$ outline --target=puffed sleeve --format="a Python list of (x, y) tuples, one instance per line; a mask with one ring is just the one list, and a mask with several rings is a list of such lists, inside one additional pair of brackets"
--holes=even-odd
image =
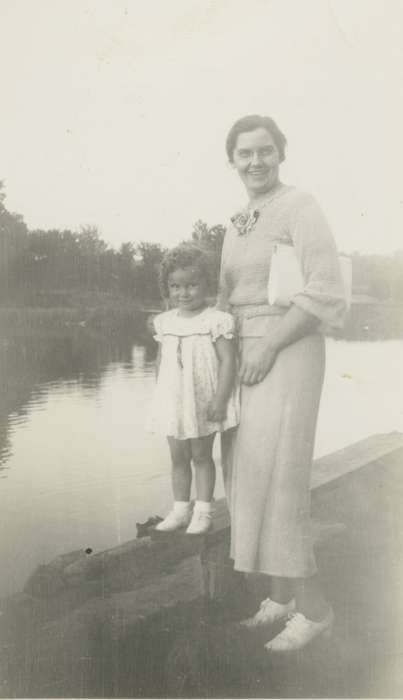
[(153, 322), (155, 333), (153, 337), (156, 341), (161, 343), (163, 339), (163, 320), (162, 318), (163, 314), (158, 314), (158, 315), (154, 317)]
[(324, 323), (333, 327), (342, 327), (347, 307), (338, 255), (335, 243), (327, 221), (321, 209), (314, 198), (309, 196), (295, 213), (292, 223), (290, 232), (301, 267), (305, 285), (303, 290), (292, 298), (292, 302), (296, 305), (320, 319)]
[(230, 314), (223, 312), (217, 310), (211, 322), (211, 326), (210, 331), (213, 342), (215, 342), (219, 337), (223, 337), (230, 340), (235, 337), (235, 325), (234, 318)]

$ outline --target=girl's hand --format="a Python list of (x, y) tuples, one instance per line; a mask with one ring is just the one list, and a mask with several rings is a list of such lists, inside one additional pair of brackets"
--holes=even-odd
[(215, 398), (213, 398), (210, 403), (207, 409), (207, 417), (209, 421), (214, 422), (222, 422), (226, 417), (226, 405), (224, 405)]
[(265, 340), (259, 338), (254, 345), (247, 352), (242, 354), (240, 370), (240, 376), (241, 382), (247, 385), (253, 385), (261, 382), (271, 369), (275, 361), (277, 353), (274, 349), (269, 347)]

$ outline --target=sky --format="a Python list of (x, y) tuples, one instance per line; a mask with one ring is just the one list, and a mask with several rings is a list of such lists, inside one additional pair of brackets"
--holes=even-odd
[(245, 114), (258, 113), (273, 116), (288, 139), (287, 157), (281, 171), (281, 179), (316, 195), (331, 224), (340, 251), (388, 254), (403, 247), (403, 192), (401, 170), (403, 159), (403, 0), (201, 0), (0, 0), (0, 61), (2, 67), (0, 121), (0, 179), (5, 182), (7, 209), (21, 213), (30, 228), (79, 230), (80, 226), (97, 225), (101, 237), (117, 248), (123, 241), (155, 241), (170, 246), (189, 236), (194, 222), (201, 218), (211, 225), (223, 223), (247, 200), (236, 172), (228, 165), (223, 144), (232, 122)]

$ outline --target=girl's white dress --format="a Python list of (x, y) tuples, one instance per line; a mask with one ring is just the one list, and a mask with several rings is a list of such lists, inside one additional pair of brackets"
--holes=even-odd
[(154, 322), (156, 333), (155, 338), (161, 345), (161, 358), (157, 383), (147, 427), (150, 431), (180, 439), (197, 438), (226, 430), (237, 425), (239, 421), (239, 391), (234, 378), (234, 388), (228, 401), (226, 419), (221, 423), (209, 421), (207, 417), (208, 406), (217, 389), (218, 371), (218, 359), (214, 344), (219, 336), (229, 339), (234, 338), (234, 321), (231, 315), (212, 307), (206, 307), (203, 311), (192, 317), (179, 316), (177, 308), (162, 313), (155, 317)]

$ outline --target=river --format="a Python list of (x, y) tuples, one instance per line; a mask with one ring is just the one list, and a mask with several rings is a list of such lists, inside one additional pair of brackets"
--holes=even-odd
[[(145, 415), (154, 384), (154, 348), (142, 345), (132, 337), (99, 337), (78, 329), (63, 336), (45, 334), (3, 339), (0, 351), (0, 549), (0, 596), (18, 592), (38, 564), (47, 562), (57, 555), (79, 548), (89, 547), (97, 551), (136, 537), (136, 524), (155, 514), (164, 515), (171, 501), (168, 453), (164, 439), (147, 434), (144, 429)], [(403, 341), (350, 342), (327, 339), (327, 368), (319, 420), (315, 455), (321, 456), (372, 434), (403, 429)], [(217, 495), (222, 494), (222, 483), (219, 477)], [(215, 452), (219, 463), (218, 444)]]

